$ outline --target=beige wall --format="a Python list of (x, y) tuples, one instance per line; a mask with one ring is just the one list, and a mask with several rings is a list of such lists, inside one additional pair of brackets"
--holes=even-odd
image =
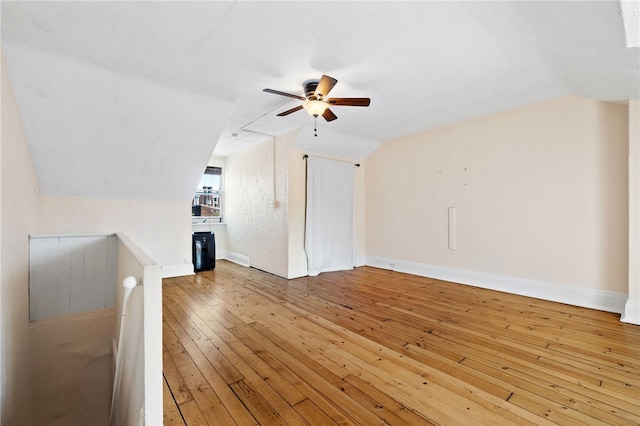
[(0, 409), (1, 413), (0, 424), (5, 425), (31, 425), (31, 398), (29, 362), (28, 241), (29, 234), (38, 232), (38, 215), (39, 189), (31, 156), (22, 127), (21, 118), (5, 68), (4, 57), (2, 63), (2, 101), (0, 165), (1, 200), (0, 204), (1, 244), (0, 322), (1, 326), (0, 348), (1, 400)]
[(189, 200), (181, 201), (162, 201), (59, 197), (55, 196), (42, 196), (40, 214), (40, 234), (82, 234), (123, 232), (143, 250), (157, 262), (163, 265), (163, 275), (178, 275), (193, 272), (191, 264), (191, 216)]
[[(384, 144), (366, 160), (366, 251), (368, 256), (405, 261), (598, 290), (626, 293), (628, 264), (627, 185), (627, 108), (623, 105), (576, 98), (563, 98), (432, 130)], [(456, 207), (456, 250), (449, 250), (447, 212), (448, 207)]]

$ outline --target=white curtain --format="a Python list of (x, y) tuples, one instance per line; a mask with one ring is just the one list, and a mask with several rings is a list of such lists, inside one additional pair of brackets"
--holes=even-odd
[(352, 269), (354, 264), (353, 233), (353, 188), (354, 164), (320, 158), (308, 157), (307, 162), (307, 202), (305, 248), (308, 265), (308, 275), (315, 276), (322, 272)]

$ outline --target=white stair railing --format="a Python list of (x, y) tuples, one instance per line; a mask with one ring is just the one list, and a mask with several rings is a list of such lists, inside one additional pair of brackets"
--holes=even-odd
[(118, 254), (118, 276), (122, 285), (118, 287), (116, 299), (116, 323), (113, 340), (115, 371), (110, 422), (111, 426), (161, 426), (163, 422), (162, 389), (162, 275), (161, 266), (143, 252), (124, 235), (117, 234), (119, 239)]
[[(117, 323), (116, 327), (117, 333), (117, 339), (115, 335), (113, 347), (114, 348), (115, 368), (114, 382), (112, 394), (112, 402), (110, 416), (110, 425), (116, 425), (116, 420), (115, 412), (116, 410), (116, 403), (121, 393), (121, 388), (125, 350), (123, 347), (124, 337), (129, 333), (133, 335), (138, 334), (143, 330), (132, 330), (135, 321), (129, 321), (127, 317), (131, 308), (130, 303), (131, 295), (134, 289), (138, 284), (137, 279), (132, 276), (128, 276), (123, 280), (122, 285), (124, 291), (123, 296), (122, 303), (117, 305), (117, 309), (116, 318)], [(136, 315), (135, 308), (132, 315)]]

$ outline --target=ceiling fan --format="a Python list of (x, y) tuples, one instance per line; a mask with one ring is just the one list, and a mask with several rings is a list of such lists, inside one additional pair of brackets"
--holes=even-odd
[(305, 96), (301, 96), (267, 88), (262, 90), (265, 92), (302, 100), (303, 104), (277, 114), (277, 116), (285, 116), (304, 108), (307, 112), (315, 118), (322, 116), (327, 122), (332, 121), (338, 118), (329, 108), (331, 106), (357, 106), (366, 107), (370, 105), (370, 98), (331, 98), (326, 97), (338, 81), (328, 75), (323, 75), (320, 80), (309, 80), (303, 83)]

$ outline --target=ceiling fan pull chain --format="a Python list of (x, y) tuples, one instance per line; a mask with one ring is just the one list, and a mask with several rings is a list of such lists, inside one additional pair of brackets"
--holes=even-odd
[(318, 115), (314, 116), (314, 136), (317, 137), (317, 116)]

